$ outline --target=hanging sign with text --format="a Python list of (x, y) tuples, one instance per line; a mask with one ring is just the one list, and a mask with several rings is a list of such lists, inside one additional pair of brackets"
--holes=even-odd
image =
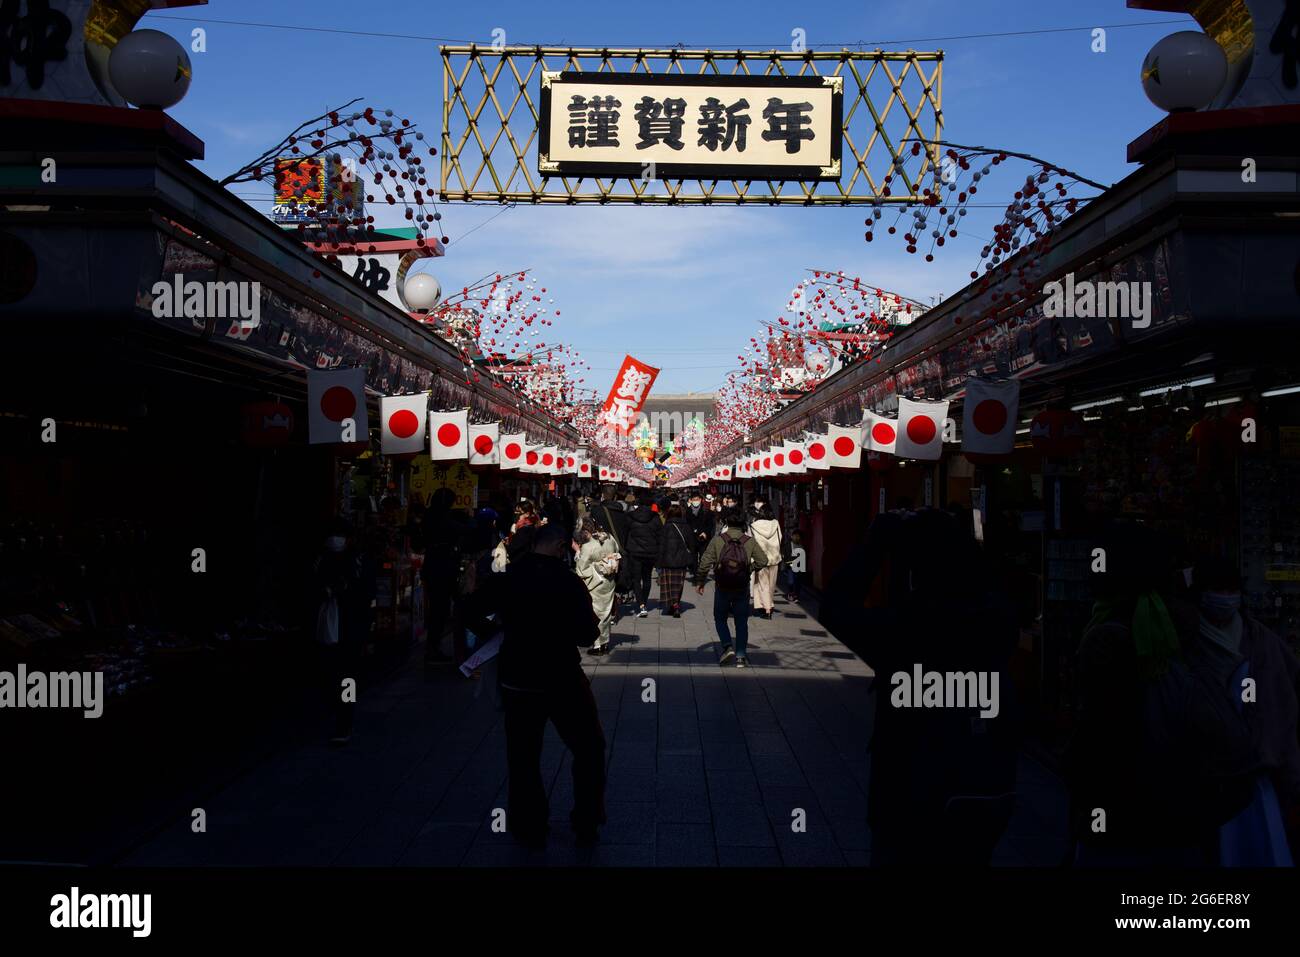
[(627, 355), (600, 413), (599, 420), (601, 427), (617, 434), (625, 434), (630, 431), (658, 374), (658, 369), (647, 365)]
[(544, 175), (608, 177), (621, 176), (650, 180), (681, 177), (726, 180), (831, 180), (841, 177), (842, 76), (798, 76), (698, 75), (627, 73), (543, 72), (540, 118), (539, 172)]

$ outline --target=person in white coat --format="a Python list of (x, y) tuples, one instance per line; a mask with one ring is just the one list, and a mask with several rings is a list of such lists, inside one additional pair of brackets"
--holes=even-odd
[(750, 526), (750, 533), (767, 557), (769, 564), (751, 574), (751, 600), (754, 608), (767, 620), (771, 620), (775, 597), (776, 581), (781, 558), (781, 529), (770, 507), (764, 501), (754, 511)]
[(575, 570), (586, 586), (591, 596), (593, 610), (599, 621), (599, 636), (587, 653), (594, 656), (602, 656), (608, 652), (614, 612), (614, 599), (619, 566), (621, 558), (614, 537), (600, 528), (589, 514), (580, 521), (574, 535)]

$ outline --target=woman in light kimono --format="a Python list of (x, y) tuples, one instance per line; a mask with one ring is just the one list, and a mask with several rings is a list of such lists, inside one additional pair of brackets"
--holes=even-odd
[(614, 608), (614, 600), (620, 557), (614, 537), (602, 530), (589, 515), (579, 523), (575, 533), (573, 547), (576, 554), (575, 569), (586, 585), (591, 596), (594, 613), (599, 620), (599, 638), (588, 651), (589, 655), (600, 656), (608, 653)]

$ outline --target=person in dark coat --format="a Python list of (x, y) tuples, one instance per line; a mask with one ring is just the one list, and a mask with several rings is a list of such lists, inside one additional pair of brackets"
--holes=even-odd
[(631, 576), (638, 606), (637, 617), (648, 617), (647, 607), (655, 564), (658, 560), (664, 527), (659, 517), (646, 502), (636, 504), (628, 515), (629, 523), (623, 545), (628, 562), (631, 566)]
[(455, 493), (446, 488), (439, 488), (432, 494), (423, 521), (423, 540), (425, 555), (421, 570), (426, 600), (426, 642), (425, 661), (430, 664), (451, 662), (452, 658), (440, 649), (448, 623), (452, 615), (452, 605), (460, 572), (460, 548), (465, 528), (453, 511)]
[(321, 616), (318, 616), (318, 640), (322, 642), (323, 667), (330, 699), (333, 727), (330, 743), (337, 745), (347, 744), (352, 735), (355, 701), (345, 699), (341, 683), (346, 679), (357, 680), (362, 651), (373, 621), (372, 605), (377, 591), (378, 566), (370, 550), (358, 546), (355, 531), (347, 521), (339, 520), (331, 525), (324, 548), (314, 567), (314, 581), (319, 605), (332, 602), (337, 615), (334, 634), (322, 633)]
[(606, 744), (590, 682), (582, 668), (579, 647), (592, 644), (599, 636), (599, 626), (587, 588), (566, 561), (570, 541), (562, 528), (547, 525), (534, 532), (530, 551), (513, 555), (503, 581), (477, 609), (480, 614), (498, 613), (504, 630), (498, 673), (504, 708), (508, 770), (508, 828), (523, 845), (538, 846), (545, 844), (550, 812), (540, 764), (546, 725), (549, 720), (572, 753), (574, 795), (571, 823), (581, 843), (595, 842), (599, 826), (606, 822), (604, 805)]
[(680, 602), (688, 568), (693, 566), (695, 558), (692, 530), (680, 505), (674, 504), (668, 507), (661, 537), (660, 548), (656, 566), (659, 571), (660, 596), (663, 607), (661, 613), (677, 618), (681, 616)]
[(692, 536), (692, 570), (696, 569), (699, 558), (714, 536), (716, 527), (716, 515), (710, 508), (706, 507), (701, 492), (697, 489), (691, 493), (685, 517), (690, 527)]
[[(820, 608), (820, 623), (874, 669), (874, 729), (868, 805), (873, 865), (945, 864), (986, 866), (1013, 808), (1017, 751), (1008, 664), (1019, 635), (1013, 605), (986, 583), (984, 554), (946, 512), (930, 509), (906, 516), (882, 514), (868, 527), (866, 540), (854, 550), (829, 583)], [(928, 702), (933, 686), (925, 676), (939, 673), (943, 687), (957, 688), (956, 675), (984, 682), (974, 705), (967, 693), (942, 702), (942, 707), (922, 706), (921, 684)], [(994, 706), (983, 708), (985, 689)]]

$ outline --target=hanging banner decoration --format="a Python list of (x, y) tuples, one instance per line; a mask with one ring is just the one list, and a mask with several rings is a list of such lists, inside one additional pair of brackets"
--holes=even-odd
[(573, 71), (542, 72), (538, 170), (544, 176), (635, 177), (653, 163), (652, 178), (689, 178), (797, 181), (839, 179), (841, 172), (841, 142), (844, 78), (840, 76), (766, 76), (711, 74), (586, 73)]
[(519, 433), (515, 434), (505, 434), (500, 437), (500, 460), (499, 464), (501, 469), (521, 469), (524, 463), (526, 447), (525, 434)]
[(859, 427), (848, 428), (836, 425), (829, 425), (827, 440), (827, 461), (830, 466), (844, 468), (856, 468), (860, 467), (861, 449), (861, 433)]
[(601, 411), (600, 421), (603, 426), (620, 434), (626, 434), (630, 431), (660, 370), (642, 363), (628, 355), (624, 361)]
[(423, 450), (428, 401), (428, 392), (414, 395), (400, 396), (384, 396), (380, 398), (381, 434), (381, 452), (385, 455), (415, 453)]
[(499, 437), (499, 423), (489, 423), (487, 424), (474, 424), (469, 427), (469, 460), (471, 465), (491, 465), (498, 464), (500, 460)]
[(540, 457), (539, 461), (540, 469), (544, 474), (559, 475), (559, 459), (558, 448), (554, 446), (545, 446), (540, 449)]
[(805, 443), (797, 441), (788, 443), (786, 455), (789, 474), (805, 474), (808, 468), (806, 448)]
[(526, 443), (524, 447), (523, 460), (520, 466), (520, 470), (525, 473), (536, 474), (542, 473), (544, 470), (541, 465), (541, 452), (539, 447)]
[(461, 410), (450, 412), (429, 412), (430, 457), (436, 461), (462, 460), (468, 458), (468, 410)]
[(592, 464), (588, 458), (584, 457), (578, 461), (577, 470), (577, 474), (582, 478), (592, 478)]
[(922, 460), (937, 460), (941, 457), (943, 424), (947, 414), (948, 401), (927, 402), (899, 398), (898, 433), (895, 445), (895, 453), (898, 457)]
[[(367, 441), (369, 423), (364, 390), (365, 370), (360, 368), (325, 371), (308, 371), (309, 444), (349, 443)], [(347, 427), (349, 422), (352, 427), (350, 431)]]
[(1018, 412), (1020, 381), (1015, 379), (1002, 382), (991, 382), (979, 379), (970, 379), (967, 384), (963, 407), (962, 451), (983, 454), (1003, 454), (1011, 452), (1014, 446)]
[(897, 437), (897, 421), (869, 410), (864, 410), (861, 428), (861, 448), (873, 451), (894, 454)]
[(830, 453), (828, 436), (813, 433), (809, 435), (806, 445), (808, 469), (813, 470), (826, 470), (830, 468)]

